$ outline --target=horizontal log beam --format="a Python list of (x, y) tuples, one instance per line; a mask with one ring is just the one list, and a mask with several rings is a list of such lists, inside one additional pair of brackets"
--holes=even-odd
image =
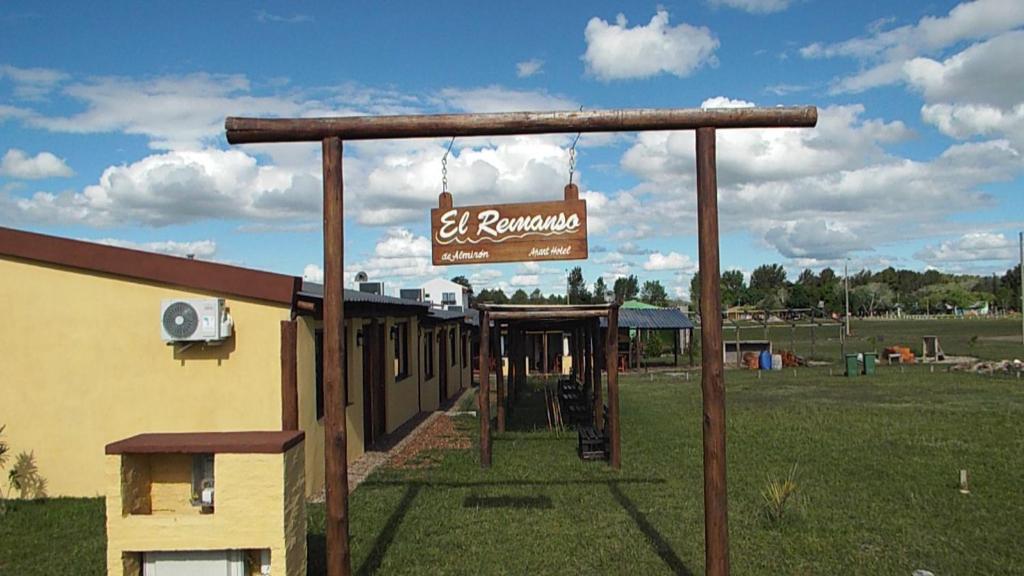
[(607, 317), (612, 309), (604, 308), (605, 309), (585, 310), (543, 311), (499, 311), (487, 312), (492, 320), (555, 320), (578, 319)]
[(467, 114), (375, 116), (315, 118), (252, 118), (228, 117), (225, 122), (228, 142), (232, 144), (313, 141), (336, 137), (346, 140), (490, 136), (525, 134), (670, 130), (690, 130), (706, 127), (723, 129), (732, 128), (785, 128), (814, 127), (817, 121), (817, 108), (812, 106), (798, 107), (683, 109), (647, 109)]

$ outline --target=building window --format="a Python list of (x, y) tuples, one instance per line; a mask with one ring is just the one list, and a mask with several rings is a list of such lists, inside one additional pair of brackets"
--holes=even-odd
[(409, 376), (409, 324), (407, 321), (394, 324), (392, 333), (394, 340), (394, 359), (395, 377), (396, 381), (404, 379)]
[(434, 331), (425, 331), (423, 335), (424, 375), (427, 380), (434, 376)]
[(191, 502), (193, 506), (213, 507), (213, 491), (215, 483), (214, 478), (214, 454), (194, 454), (192, 458), (192, 475), (191, 479), (192, 491), (192, 495)]
[(452, 327), (449, 331), (449, 346), (451, 359), (449, 365), (453, 366), (457, 366), (457, 347), (456, 349), (457, 341), (456, 330)]
[[(324, 390), (323, 337), (323, 329), (317, 329), (314, 333), (315, 363), (315, 380), (316, 414), (317, 420), (323, 419), (325, 412)], [(353, 405), (352, 395), (350, 387), (347, 358), (348, 351), (346, 346), (346, 353), (342, 359), (342, 367), (343, 383), (346, 393), (346, 406)]]
[(456, 297), (455, 292), (443, 292), (442, 297), (442, 304), (447, 305), (452, 305), (456, 304)]

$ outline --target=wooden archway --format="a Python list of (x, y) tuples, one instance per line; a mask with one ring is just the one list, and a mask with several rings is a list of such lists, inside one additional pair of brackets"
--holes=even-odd
[(699, 266), (701, 271), (703, 437), (706, 574), (724, 576), (729, 574), (726, 482), (724, 370), (719, 279), (720, 275), (716, 159), (716, 129), (814, 127), (818, 119), (815, 106), (798, 107), (715, 109), (651, 109), (439, 115), (419, 115), (268, 119), (228, 117), (225, 123), (228, 143), (322, 142), (323, 159), (324, 303), (324, 367), (327, 555), (326, 562), (328, 576), (348, 576), (352, 573), (348, 533), (348, 506), (345, 402), (342, 383), (343, 333), (343, 200), (342, 153), (343, 140), (422, 138), (665, 130), (696, 130), (696, 158)]

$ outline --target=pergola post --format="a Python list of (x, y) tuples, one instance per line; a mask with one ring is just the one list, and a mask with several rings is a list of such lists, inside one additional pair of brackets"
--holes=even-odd
[(696, 163), (699, 260), (701, 292), (700, 305), (702, 321), (702, 359), (703, 433), (705, 538), (706, 574), (710, 576), (728, 576), (729, 570), (726, 476), (726, 438), (724, 368), (721, 319), (718, 209), (717, 205), (716, 134), (714, 128), (699, 128), (696, 132)]
[(607, 339), (608, 355), (608, 402), (609, 406), (608, 423), (608, 434), (610, 438), (610, 464), (613, 470), (619, 470), (621, 466), (621, 455), (619, 407), (618, 369), (616, 360), (618, 345), (618, 304), (610, 308), (608, 315), (608, 335)]
[(480, 315), (480, 341), (478, 407), (480, 422), (480, 466), (485, 469), (491, 466), (489, 382), (490, 378), (489, 370), (490, 360), (490, 318), (488, 312), (484, 311)]
[(497, 421), (497, 431), (502, 434), (505, 430), (506, 414), (506, 392), (505, 381), (503, 373), (503, 356), (501, 332), (502, 326), (500, 323), (496, 323), (494, 333), (494, 354), (496, 361), (496, 379), (497, 399), (496, 403)]
[(348, 521), (347, 442), (345, 407), (346, 402), (342, 371), (345, 354), (343, 273), (344, 265), (343, 214), (342, 140), (337, 137), (328, 137), (322, 141), (323, 173), (324, 286), (323, 311), (324, 336), (323, 351), (324, 367), (325, 443), (326, 531), (326, 566), (328, 576), (349, 576), (351, 572)]

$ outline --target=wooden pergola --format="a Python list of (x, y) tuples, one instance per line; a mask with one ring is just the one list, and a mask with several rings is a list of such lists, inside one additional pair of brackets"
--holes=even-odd
[[(344, 354), (343, 323), (343, 271), (344, 267), (342, 150), (344, 140), (424, 138), (665, 130), (694, 130), (696, 134), (696, 160), (699, 264), (701, 272), (701, 318), (721, 318), (716, 156), (716, 129), (815, 127), (817, 120), (816, 107), (797, 107), (708, 109), (650, 109), (470, 114), (373, 116), (320, 118), (227, 118), (225, 122), (228, 143), (321, 142), (322, 150), (324, 198), (323, 215), (324, 253), (324, 372), (326, 489), (326, 564), (328, 576), (348, 576), (352, 573), (349, 543), (345, 403), (342, 371)], [(702, 374), (705, 540), (706, 574), (717, 576), (729, 574), (726, 483), (724, 379), (722, 349), (722, 327), (720, 322), (706, 322), (702, 330)]]
[[(592, 399), (594, 427), (606, 431), (609, 439), (609, 464), (616, 470), (621, 467), (621, 457), (617, 353), (619, 304), (576, 305), (511, 305), (477, 304), (480, 314), (480, 338), (478, 407), (480, 412), (480, 466), (489, 469), (492, 460), (490, 414), (490, 366), (492, 358), (496, 360), (496, 422), (498, 431), (503, 433), (510, 397), (514, 398), (525, 383), (526, 373), (526, 350), (524, 344), (526, 330), (536, 328), (546, 329), (555, 328), (570, 333), (573, 348), (574, 370), (579, 380)], [(601, 370), (603, 362), (607, 375), (608, 405), (608, 423), (604, 422)], [(500, 335), (504, 329), (507, 335), (508, 374), (505, 380), (502, 369), (504, 354), (500, 344)], [(608, 328), (602, 343), (599, 321), (606, 318)], [(490, 333), (492, 321), (494, 332)]]

